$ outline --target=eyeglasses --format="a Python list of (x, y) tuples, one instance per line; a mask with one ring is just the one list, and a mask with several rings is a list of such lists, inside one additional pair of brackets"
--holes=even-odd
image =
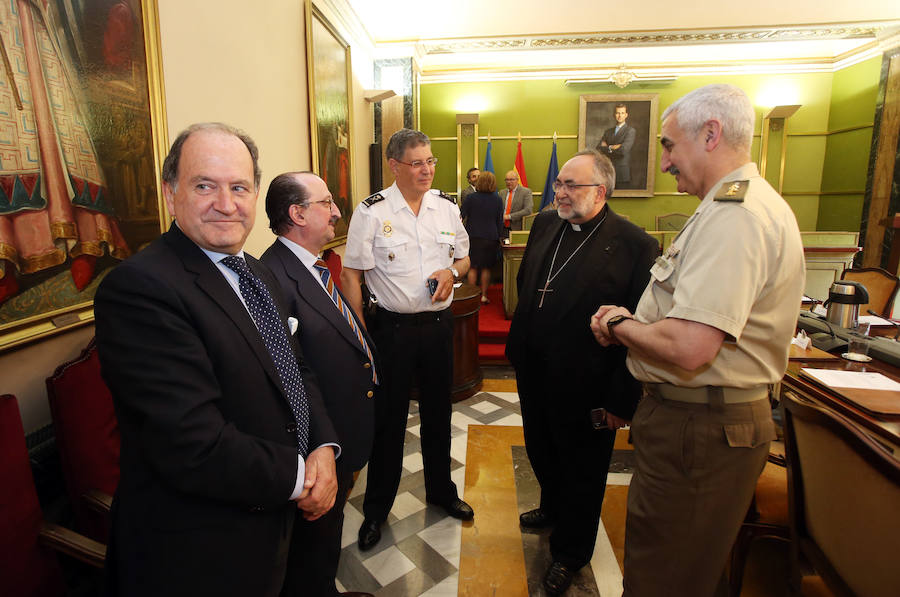
[(554, 180), (552, 184), (552, 188), (554, 192), (558, 192), (565, 188), (567, 192), (571, 193), (575, 191), (576, 188), (583, 187), (592, 187), (605, 186), (601, 183), (579, 184), (572, 183), (567, 181), (565, 182), (558, 180)]
[(325, 204), (328, 209), (330, 210), (335, 201), (331, 198), (326, 199), (314, 201), (309, 201), (300, 205), (304, 206), (308, 206), (314, 204), (319, 204), (317, 203)]
[(425, 160), (415, 160), (409, 163), (398, 160), (394, 160), (400, 163), (407, 165), (415, 169), (420, 169), (426, 166), (434, 166), (438, 163), (438, 158), (432, 157)]

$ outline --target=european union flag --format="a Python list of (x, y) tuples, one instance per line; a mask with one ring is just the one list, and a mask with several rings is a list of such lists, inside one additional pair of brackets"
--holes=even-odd
[(494, 168), (492, 159), (491, 154), (492, 146), (492, 142), (488, 140), (486, 151), (483, 171), (488, 171), (494, 174)]
[(552, 186), (558, 175), (559, 171), (557, 156), (557, 146), (555, 141), (554, 141), (549, 165), (541, 202), (540, 209), (543, 210), (547, 205), (551, 203), (554, 197), (554, 193)]

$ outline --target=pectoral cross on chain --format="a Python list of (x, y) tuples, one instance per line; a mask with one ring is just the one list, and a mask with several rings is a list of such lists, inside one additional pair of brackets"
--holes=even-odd
[(544, 300), (546, 293), (555, 291), (548, 288), (550, 281), (549, 279), (545, 284), (544, 288), (538, 290), (539, 293), (541, 293), (541, 298), (538, 307), (542, 308)]

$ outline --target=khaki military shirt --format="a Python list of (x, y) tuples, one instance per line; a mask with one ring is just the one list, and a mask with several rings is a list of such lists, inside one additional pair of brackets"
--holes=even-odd
[(469, 238), (460, 218), (460, 211), (454, 201), (437, 190), (426, 191), (417, 216), (413, 213), (396, 184), (366, 199), (357, 206), (349, 226), (346, 249), (343, 261), (345, 266), (364, 271), (367, 286), (377, 298), (380, 306), (395, 313), (411, 313), (442, 310), (451, 305), (453, 293), (444, 301), (433, 303), (425, 281), (434, 271), (450, 268), (454, 261), (469, 256)]
[(749, 163), (727, 175), (706, 195), (673, 244), (651, 271), (651, 278), (636, 309), (635, 318), (646, 324), (669, 317), (699, 322), (725, 331), (726, 339), (713, 361), (694, 371), (686, 371), (672, 364), (656, 361), (634, 350), (629, 351), (627, 364), (634, 376), (641, 381), (668, 383), (685, 387), (697, 387), (709, 385), (744, 388), (775, 382), (782, 377), (786, 367), (790, 342), (795, 328), (805, 281), (805, 266), (801, 239), (796, 219), (790, 207), (760, 175), (755, 164)]

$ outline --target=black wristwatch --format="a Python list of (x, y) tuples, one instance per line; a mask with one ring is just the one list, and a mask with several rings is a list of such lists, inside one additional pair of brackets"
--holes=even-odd
[(608, 334), (613, 340), (617, 340), (616, 335), (615, 337), (614, 327), (620, 324), (626, 320), (633, 320), (633, 317), (628, 315), (619, 314), (610, 318), (607, 322), (607, 326)]

